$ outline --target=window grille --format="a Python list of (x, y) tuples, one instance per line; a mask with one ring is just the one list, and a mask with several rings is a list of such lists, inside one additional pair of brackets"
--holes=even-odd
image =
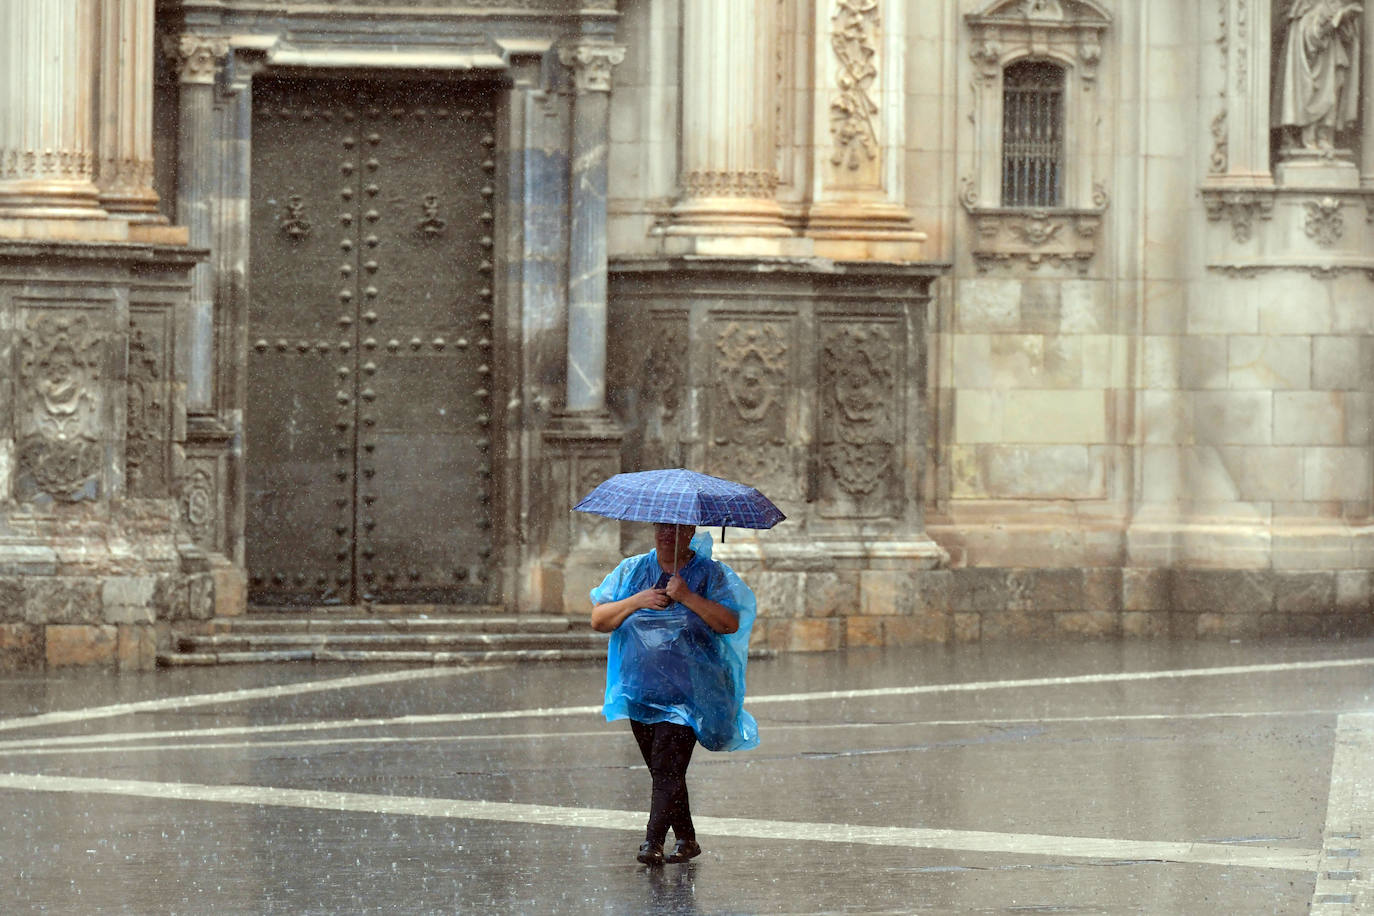
[(1002, 205), (1006, 207), (1031, 208), (1047, 208), (1063, 206), (1064, 102), (1065, 72), (1062, 67), (1043, 61), (1018, 61), (1004, 70), (1004, 105)]

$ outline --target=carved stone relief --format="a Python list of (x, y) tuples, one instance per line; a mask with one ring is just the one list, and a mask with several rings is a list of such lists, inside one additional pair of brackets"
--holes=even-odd
[(1273, 192), (1241, 190), (1209, 191), (1203, 193), (1208, 219), (1214, 222), (1224, 220), (1231, 222), (1233, 240), (1243, 245), (1253, 237), (1256, 219), (1268, 220), (1272, 217), (1275, 199)]
[(31, 311), (21, 341), (19, 401), (20, 405), (18, 468), (21, 486), (27, 481), (30, 494), (44, 493), (58, 501), (71, 502), (97, 497), (102, 454), (99, 439), (103, 353), (102, 338), (88, 317), (70, 312), (42, 314)]
[(879, 159), (880, 149), (876, 119), (880, 110), (873, 96), (873, 87), (879, 73), (876, 60), (878, 52), (877, 34), (881, 26), (878, 0), (838, 0), (832, 17), (831, 46), (838, 65), (837, 92), (830, 105), (830, 126), (834, 147), (830, 160), (832, 165), (854, 170)]
[(1363, 5), (1352, 0), (1290, 0), (1276, 8), (1276, 42), (1274, 64), (1274, 95), (1271, 121), (1279, 131), (1280, 158), (1303, 158), (1318, 157), (1350, 160), (1354, 157), (1348, 148), (1342, 148), (1359, 119), (1359, 98)]
[(715, 336), (715, 358), (711, 380), (710, 461), (712, 471), (787, 497), (797, 492), (797, 480), (787, 448), (790, 328), (784, 320), (731, 318), (719, 320)]
[(824, 513), (869, 517), (897, 514), (893, 502), (899, 432), (896, 405), (903, 403), (898, 391), (900, 339), (892, 322), (828, 322), (822, 338), (819, 393), (820, 405), (821, 502)]
[(138, 497), (165, 496), (168, 486), (168, 439), (170, 432), (170, 389), (168, 384), (167, 343), (163, 323), (158, 315), (141, 315), (136, 312), (131, 315), (128, 361), (126, 475), (128, 494)]
[(188, 463), (191, 469), (182, 482), (181, 493), (181, 507), (182, 519), (188, 531), (197, 545), (207, 550), (216, 550), (215, 521), (219, 514), (213, 461), (189, 459)]
[(1320, 200), (1307, 203), (1304, 227), (1306, 235), (1322, 247), (1327, 248), (1334, 246), (1344, 234), (1344, 222), (1341, 212), (1343, 202), (1331, 197), (1327, 197)]

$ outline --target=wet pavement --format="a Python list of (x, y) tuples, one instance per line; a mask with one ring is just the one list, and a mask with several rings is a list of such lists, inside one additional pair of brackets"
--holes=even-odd
[(749, 707), (760, 722), (761, 747), (737, 754), (696, 753), (688, 778), (703, 856), (689, 864), (649, 870), (633, 861), (645, 820), (649, 782), (626, 723), (606, 724), (597, 713), (604, 672), (596, 663), (496, 668), (391, 668), (316, 664), (168, 670), (123, 677), (84, 673), (0, 679), (0, 913), (465, 913), (728, 914), (769, 913), (1374, 913), (1374, 641), (1282, 641), (1260, 643), (1138, 642), (852, 651), (751, 661)]

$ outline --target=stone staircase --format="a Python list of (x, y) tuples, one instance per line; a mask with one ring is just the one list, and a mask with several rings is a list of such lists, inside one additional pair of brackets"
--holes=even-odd
[(172, 630), (170, 651), (158, 655), (161, 666), (179, 666), (302, 661), (457, 664), (605, 659), (608, 635), (591, 631), (586, 618), (532, 614), (517, 616), (497, 607), (364, 605), (356, 606), (301, 608), (251, 607), (243, 617), (223, 618)]

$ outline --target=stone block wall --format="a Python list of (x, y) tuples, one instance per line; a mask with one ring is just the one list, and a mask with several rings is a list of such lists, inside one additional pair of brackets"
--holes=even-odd
[(0, 570), (0, 671), (91, 666), (123, 671), (151, 669), (176, 620), (206, 620), (242, 606), (243, 577), (227, 558), (197, 548), (184, 521), (180, 489), (185, 465), (185, 384), (179, 370), (180, 325), (188, 290), (187, 273), (200, 254), (175, 241), (169, 244), (133, 240), (17, 242), (0, 243), (0, 404)]
[(821, 572), (770, 572), (740, 564), (736, 568), (755, 591), (760, 608), (751, 646), (779, 651), (821, 651), (848, 648), (1008, 640), (1140, 638), (1253, 639), (1275, 636), (1352, 637), (1374, 634), (1374, 574), (1367, 570), (1277, 571), (1089, 567), (1072, 569), (970, 568), (914, 571), (849, 569)]

